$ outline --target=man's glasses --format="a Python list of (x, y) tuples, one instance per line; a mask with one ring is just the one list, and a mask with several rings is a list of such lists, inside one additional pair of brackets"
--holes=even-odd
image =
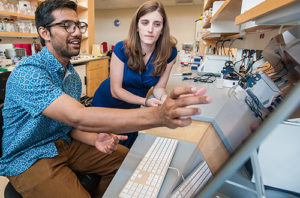
[(87, 30), (88, 24), (84, 22), (75, 22), (70, 20), (67, 20), (60, 22), (46, 25), (46, 27), (50, 27), (58, 25), (61, 25), (61, 27), (64, 27), (67, 32), (71, 34), (75, 32), (76, 31), (76, 27), (78, 27), (81, 33), (85, 33)]

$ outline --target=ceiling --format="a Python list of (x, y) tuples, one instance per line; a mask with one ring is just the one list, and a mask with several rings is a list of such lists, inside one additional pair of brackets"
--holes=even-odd
[[(111, 9), (130, 8), (136, 8), (144, 2), (147, 0), (95, 0), (95, 9)], [(161, 0), (161, 1), (164, 5), (165, 6), (171, 6), (190, 5), (201, 5), (203, 2), (203, 0)]]

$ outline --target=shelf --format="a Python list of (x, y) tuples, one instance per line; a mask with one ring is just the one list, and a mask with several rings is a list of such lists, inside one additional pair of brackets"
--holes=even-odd
[(247, 33), (256, 32), (261, 31), (259, 32), (267, 31), (279, 28), (279, 26), (263, 25), (258, 25), (260, 26), (256, 26), (249, 28), (243, 30)]
[(240, 35), (242, 34), (237, 33), (239, 34), (235, 34), (229, 35), (224, 37), (223, 39), (235, 39), (243, 36)]
[(282, 1), (274, 0), (266, 0), (251, 9), (240, 15), (236, 17), (235, 22), (236, 25), (238, 25), (262, 16), (266, 14), (274, 11), (278, 9), (288, 5), (292, 3), (295, 3), (299, 0), (280, 0)]
[(35, 38), (39, 36), (37, 33), (30, 33), (14, 32), (1, 32), (0, 30), (0, 36), (7, 37), (30, 37)]
[(209, 31), (208, 31), (202, 35), (202, 39), (205, 40), (215, 40), (222, 39), (233, 38), (238, 37), (241, 35), (234, 33), (212, 33)]
[(203, 11), (208, 10), (210, 7), (211, 9), (211, 4), (215, 1), (217, 0), (207, 0), (206, 4), (203, 6)]
[(209, 31), (208, 31), (202, 35), (202, 40), (210, 40), (219, 39), (221, 36), (221, 34), (216, 34), (212, 33)]
[(28, 19), (34, 20), (36, 18), (33, 16), (27, 15), (16, 13), (4, 11), (0, 11), (0, 16), (4, 16), (12, 18), (15, 18)]
[(79, 11), (83, 11), (88, 10), (88, 8), (80, 5), (77, 5), (77, 10)]
[(226, 0), (218, 10), (212, 17), (210, 22), (212, 23), (215, 20), (230, 20), (234, 21), (235, 17), (239, 15), (241, 12), (241, 7), (242, 1), (240, 0)]
[[(77, 4), (77, 11), (83, 11), (88, 10), (88, 8)], [(37, 0), (40, 2), (46, 1), (44, 0)], [(34, 0), (30, 0), (32, 1)]]
[(210, 19), (212, 18), (210, 17), (206, 19), (202, 27), (204, 29), (210, 28), (211, 26)]

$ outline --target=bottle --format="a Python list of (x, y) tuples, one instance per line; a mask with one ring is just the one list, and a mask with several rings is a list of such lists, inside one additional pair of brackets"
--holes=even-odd
[(3, 51), (0, 50), (0, 67), (5, 67), (6, 66), (6, 62), (3, 60), (5, 60), (5, 56)]

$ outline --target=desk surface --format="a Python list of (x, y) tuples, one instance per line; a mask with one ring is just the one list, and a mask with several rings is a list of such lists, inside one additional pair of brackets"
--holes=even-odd
[[(110, 184), (103, 197), (104, 198), (118, 197), (120, 192), (134, 171), (138, 164), (146, 153), (154, 141), (156, 137), (152, 135), (143, 133), (139, 135), (130, 151)], [(171, 162), (170, 166), (178, 169), (183, 175), (185, 177), (191, 172), (194, 167), (202, 161), (203, 161), (203, 157), (197, 146), (197, 144), (189, 142), (179, 140), (175, 153)], [(170, 169), (167, 172), (166, 176), (159, 193), (157, 198), (163, 198), (168, 197), (172, 191), (181, 181), (181, 175), (178, 176), (177, 171)]]
[[(230, 94), (232, 90), (229, 88), (217, 88), (216, 81), (213, 83), (209, 83), (193, 82), (193, 80), (187, 80), (183, 81), (181, 76), (174, 75), (184, 71), (189, 67), (181, 66), (177, 63), (173, 68), (166, 88), (169, 93), (174, 87), (180, 86), (190, 86), (192, 85), (198, 88), (206, 88), (207, 90), (206, 95), (213, 97), (213, 102), (208, 105), (198, 105), (202, 110), (201, 115), (193, 116), (192, 115), (192, 119), (202, 121), (209, 122), (212, 124), (229, 152), (233, 152), (240, 144), (251, 132), (249, 126), (253, 123), (257, 122), (258, 120), (250, 110), (244, 101), (244, 98), (238, 99), (231, 94)], [(191, 72), (193, 73), (192, 77), (197, 76), (196, 70)]]
[[(73, 65), (77, 66), (76, 65), (85, 63), (91, 61), (99, 60), (104, 59), (109, 59), (109, 56), (104, 56), (100, 57), (96, 57), (92, 58), (94, 57), (88, 58), (80, 58), (76, 60), (72, 60), (70, 61)], [(6, 67), (3, 68), (8, 70), (6, 71), (13, 71), (13, 69), (17, 66), (15, 65)], [(2, 72), (0, 71), (0, 73), (4, 73)]]
[[(194, 160), (199, 161), (204, 157), (213, 173), (217, 171), (228, 156), (228, 151), (233, 152), (243, 140), (250, 132), (249, 124), (256, 122), (257, 120), (242, 99), (238, 99), (229, 95), (229, 88), (224, 88), (220, 89), (216, 87), (216, 83), (205, 83), (193, 82), (192, 80), (182, 81), (182, 76), (177, 76), (173, 74), (181, 73), (185, 68), (177, 64), (173, 68), (167, 86), (168, 93), (174, 88), (178, 86), (195, 86), (198, 88), (206, 87), (207, 91), (206, 95), (212, 96), (213, 100), (212, 104), (198, 106), (202, 109), (202, 114), (197, 116), (192, 116), (193, 122), (192, 127), (197, 127), (197, 131), (187, 127), (179, 129), (183, 137), (178, 137), (170, 131), (165, 132), (161, 131), (155, 135), (160, 135), (174, 138), (184, 140), (190, 135), (198, 138), (198, 139), (191, 142), (181, 141), (176, 151), (171, 166), (175, 166), (180, 169), (186, 174), (193, 165)], [(154, 137), (147, 134), (140, 134), (106, 192), (104, 197), (117, 197), (119, 193), (137, 166), (139, 162), (145, 154), (153, 141)], [(167, 175), (162, 187), (159, 197), (167, 197), (168, 193), (174, 189), (178, 182), (178, 177), (173, 175), (172, 171), (168, 171)], [(191, 154), (193, 150), (199, 153), (196, 157)], [(201, 152), (197, 149), (202, 145), (201, 144), (205, 145)], [(193, 76), (198, 75), (193, 70)], [(212, 142), (217, 144), (207, 144), (207, 142)], [(214, 167), (209, 165), (218, 164)], [(215, 155), (217, 151), (220, 155)], [(218, 141), (212, 141), (218, 138)], [(213, 163), (217, 160), (220, 162)], [(157, 128), (150, 130), (158, 130)], [(164, 131), (164, 128), (159, 129)], [(170, 136), (165, 134), (170, 133)], [(224, 159), (215, 159), (217, 158), (222, 158)], [(213, 129), (217, 132), (216, 134)]]

